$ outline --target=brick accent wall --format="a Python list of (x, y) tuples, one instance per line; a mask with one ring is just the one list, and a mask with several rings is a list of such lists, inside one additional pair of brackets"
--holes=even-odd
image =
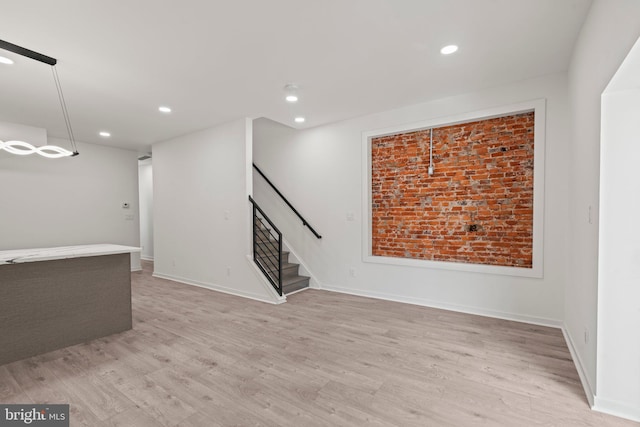
[(429, 156), (429, 129), (372, 138), (371, 144), (372, 168), (372, 255), (379, 256), (532, 268), (533, 221), (534, 112), (524, 113), (437, 128), (433, 129), (433, 153), (434, 175), (428, 176)]

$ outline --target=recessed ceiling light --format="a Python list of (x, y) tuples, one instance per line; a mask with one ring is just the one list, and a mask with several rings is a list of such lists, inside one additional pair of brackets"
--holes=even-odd
[(291, 102), (291, 103), (299, 101), (298, 100), (298, 96), (296, 95), (290, 94), (292, 95), (287, 95), (285, 99), (286, 99), (287, 102)]
[(9, 58), (3, 57), (5, 56), (0, 56), (0, 63), (4, 64), (8, 64), (9, 65), (14, 64), (14, 61)]
[(444, 47), (439, 51), (444, 55), (448, 55), (454, 53), (458, 50), (458, 46), (456, 45), (448, 45)]
[(166, 106), (161, 106), (157, 109), (161, 112), (164, 113), (171, 113), (171, 108)]
[(305, 122), (305, 118), (300, 116), (298, 117), (297, 117), (293, 120), (297, 123), (303, 123)]
[(104, 131), (100, 131), (99, 134), (101, 137), (105, 137), (106, 138), (111, 136), (112, 135), (108, 132)]

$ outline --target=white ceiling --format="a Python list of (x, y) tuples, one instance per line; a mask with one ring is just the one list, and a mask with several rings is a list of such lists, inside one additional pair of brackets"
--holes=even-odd
[[(592, 0), (181, 0), (146, 0), (124, 1), (86, 0), (0, 0), (0, 38), (58, 59), (57, 67), (77, 140), (146, 151), (153, 143), (242, 117), (265, 117), (294, 127), (305, 128), (406, 105), (566, 70), (575, 40)], [(52, 136), (67, 136), (49, 66), (4, 51), (0, 53), (15, 60), (13, 66), (0, 65), (0, 121), (45, 127)], [(293, 106), (283, 101), (285, 83), (296, 83), (300, 88), (300, 102)], [(449, 43), (459, 44), (460, 50), (454, 55), (443, 57), (438, 50)], [(156, 110), (161, 103), (173, 107), (173, 113), (165, 116)], [(292, 122), (297, 113), (308, 117), (304, 126)], [(101, 130), (109, 130), (113, 136), (107, 140), (96, 135)]]

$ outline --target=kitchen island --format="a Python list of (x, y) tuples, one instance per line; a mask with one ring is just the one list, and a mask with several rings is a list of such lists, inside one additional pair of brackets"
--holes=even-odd
[(131, 298), (131, 253), (140, 252), (140, 248), (108, 244), (89, 245), (0, 251), (0, 365), (131, 329), (132, 325)]

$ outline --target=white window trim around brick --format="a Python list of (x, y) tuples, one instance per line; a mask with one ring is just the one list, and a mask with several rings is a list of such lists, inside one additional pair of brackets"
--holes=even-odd
[[(546, 99), (537, 99), (516, 104), (508, 105), (446, 117), (362, 132), (362, 168), (363, 172), (362, 189), (363, 235), (362, 250), (364, 262), (435, 269), (441, 269), (536, 278), (543, 278), (544, 194), (546, 107)], [(426, 260), (377, 256), (372, 256), (372, 216), (371, 201), (372, 197), (371, 180), (371, 139), (377, 137), (463, 123), (521, 113), (528, 111), (535, 111), (534, 136), (534, 180), (532, 268), (527, 268)]]

